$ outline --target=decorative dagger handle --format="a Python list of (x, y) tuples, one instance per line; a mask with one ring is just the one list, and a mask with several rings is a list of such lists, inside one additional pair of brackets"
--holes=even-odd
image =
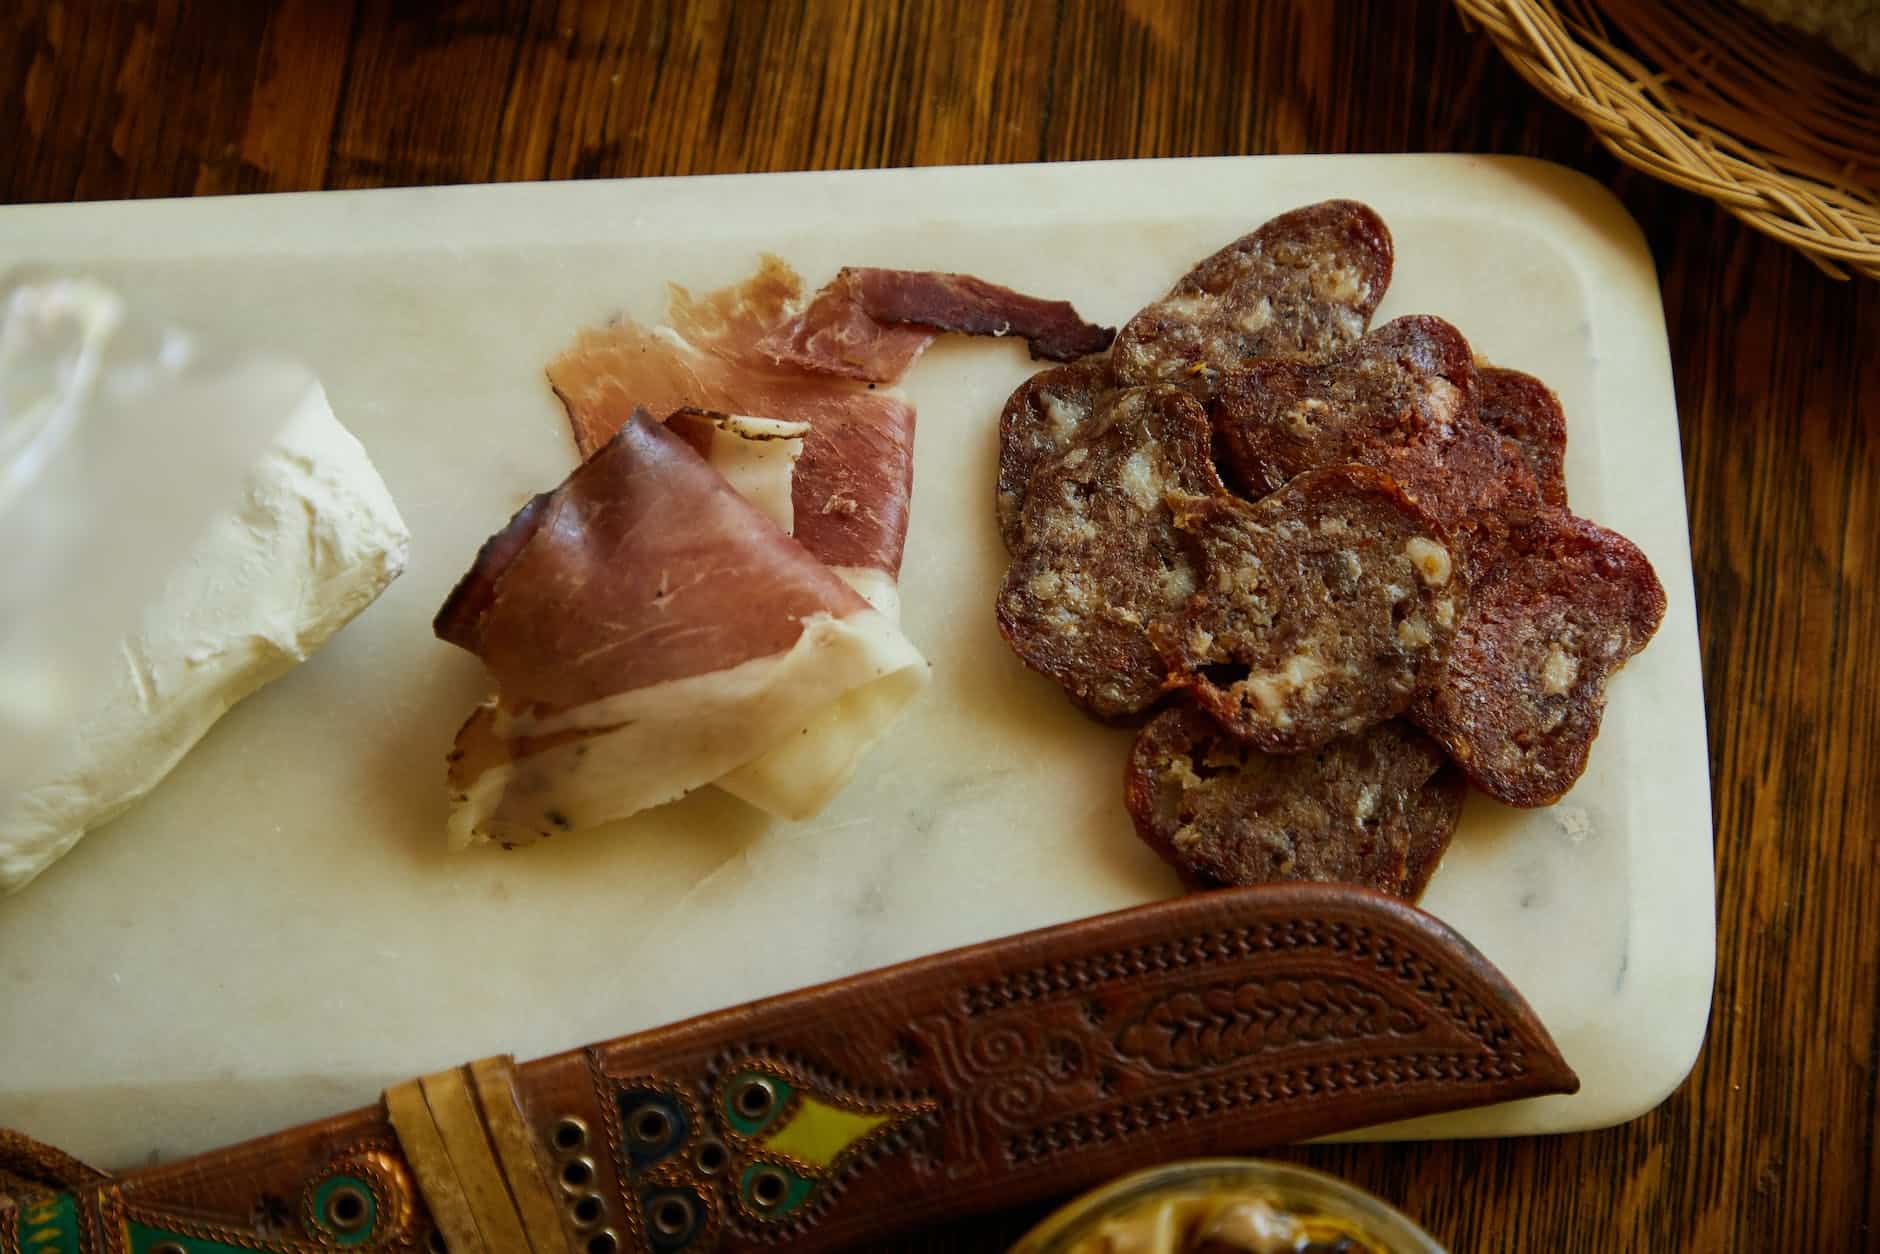
[[(1525, 1002), (1484, 958), (1445, 925), (1401, 902), (1344, 885), (1276, 885), (1195, 895), (958, 950), (523, 1064), (497, 1057), (388, 1089), (379, 1105), (178, 1163), (65, 1185), (0, 1203), (0, 1253), (224, 1254), (233, 1250), (480, 1251), (496, 1254), (830, 1250), (921, 1222), (1068, 1192), (1159, 1159), (1234, 1152), (1424, 1114), (1577, 1089), (1578, 1082)], [(5, 1192), (8, 1141), (0, 1140), (0, 1194)]]

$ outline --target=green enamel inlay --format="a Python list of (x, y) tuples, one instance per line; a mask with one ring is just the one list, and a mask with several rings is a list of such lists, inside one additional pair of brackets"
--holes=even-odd
[[(373, 1237), (376, 1227), (376, 1199), (368, 1182), (355, 1176), (340, 1174), (323, 1181), (315, 1190), (312, 1199), (313, 1219), (321, 1231), (343, 1248), (353, 1247), (365, 1244)], [(357, 1192), (365, 1207), (364, 1219), (353, 1229), (343, 1232), (333, 1225), (328, 1215), (328, 1206), (334, 1192), (343, 1187), (348, 1187)]]
[(17, 1211), (15, 1235), (21, 1254), (80, 1254), (79, 1222), (75, 1200), (68, 1194), (59, 1194), (49, 1199), (24, 1205)]
[(848, 1148), (889, 1122), (890, 1115), (855, 1112), (827, 1104), (805, 1095), (789, 1120), (769, 1133), (761, 1142), (766, 1149), (791, 1156), (819, 1168), (827, 1168)]
[(254, 1246), (238, 1246), (208, 1239), (190, 1237), (130, 1220), (126, 1225), (129, 1238), (129, 1254), (148, 1254), (161, 1244), (172, 1243), (188, 1254), (253, 1254)]
[[(788, 1082), (766, 1072), (744, 1071), (733, 1075), (721, 1090), (720, 1108), (731, 1128), (745, 1136), (755, 1136), (773, 1121), (787, 1104), (794, 1090)], [(752, 1116), (742, 1113), (737, 1106), (738, 1095), (747, 1082), (759, 1080), (770, 1085), (775, 1094), (775, 1099), (761, 1115)]]
[[(739, 1178), (739, 1191), (741, 1199), (755, 1213), (767, 1219), (784, 1218), (801, 1206), (814, 1187), (816, 1182), (800, 1175), (782, 1163), (758, 1161), (745, 1168)], [(788, 1183), (784, 1197), (774, 1205), (762, 1205), (756, 1200), (753, 1190), (754, 1182), (759, 1173), (772, 1170), (780, 1173)]]

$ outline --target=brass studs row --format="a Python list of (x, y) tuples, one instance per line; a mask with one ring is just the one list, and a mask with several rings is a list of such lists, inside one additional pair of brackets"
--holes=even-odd
[(599, 1226), (606, 1218), (605, 1200), (593, 1187), (596, 1179), (596, 1164), (588, 1154), (590, 1135), (586, 1122), (571, 1115), (559, 1119), (551, 1133), (551, 1142), (559, 1157), (558, 1183), (567, 1197), (566, 1205), (571, 1222), (577, 1230), (589, 1232), (584, 1248), (586, 1254), (615, 1254), (619, 1249), (619, 1236), (613, 1229)]

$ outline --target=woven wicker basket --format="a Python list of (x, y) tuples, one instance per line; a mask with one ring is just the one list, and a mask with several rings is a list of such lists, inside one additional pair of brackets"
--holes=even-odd
[(1867, 76), (1811, 40), (1766, 21), (1732, 0), (1456, 0), (1465, 19), (1489, 34), (1521, 76), (1583, 120), (1620, 159), (1663, 180), (1710, 197), (1758, 230), (1797, 247), (1830, 275), (1880, 278), (1880, 79)]

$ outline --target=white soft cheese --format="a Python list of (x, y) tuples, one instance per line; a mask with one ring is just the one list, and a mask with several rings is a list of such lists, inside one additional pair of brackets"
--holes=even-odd
[(307, 657), (376, 598), (405, 567), (410, 536), (389, 493), (359, 442), (340, 424), (316, 384), (306, 395), (250, 472), (242, 491), (223, 508), (141, 618), (141, 626), (98, 663), (113, 679), (88, 711), (74, 712), (70, 741), (41, 782), (0, 801), (0, 894), (18, 891), (86, 834), (153, 790), (230, 707)]
[(793, 476), (810, 424), (737, 414), (711, 420), (712, 432), (705, 459), (722, 474), (733, 489), (789, 535), (794, 533)]

